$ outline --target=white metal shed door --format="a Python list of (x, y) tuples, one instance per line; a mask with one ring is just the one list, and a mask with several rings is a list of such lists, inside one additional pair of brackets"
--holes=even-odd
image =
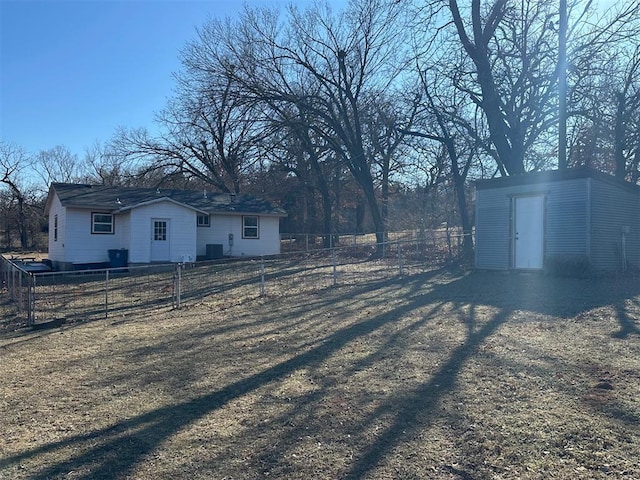
[(151, 219), (151, 261), (155, 262), (170, 261), (170, 223), (168, 219)]
[(543, 269), (543, 249), (544, 239), (543, 235), (544, 225), (544, 196), (530, 196), (528, 197), (514, 197), (514, 212), (515, 216), (514, 227), (514, 267), (518, 269)]

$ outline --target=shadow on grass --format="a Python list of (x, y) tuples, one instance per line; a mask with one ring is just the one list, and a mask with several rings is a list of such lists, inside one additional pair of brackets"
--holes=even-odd
[[(639, 301), (627, 300), (629, 304), (623, 299), (618, 299), (614, 304), (617, 320), (620, 326), (620, 330), (612, 334), (613, 338), (625, 339), (632, 335), (640, 335), (640, 328), (636, 322), (636, 321), (640, 320), (640, 308)], [(635, 311), (635, 315), (629, 311), (632, 307)]]
[[(562, 283), (565, 288), (559, 291), (557, 283), (553, 285), (543, 276), (518, 277), (483, 273), (460, 276), (432, 272), (411, 277), (389, 279), (357, 286), (327, 300), (327, 305), (340, 305), (340, 295), (345, 300), (381, 289), (402, 286), (412, 292), (405, 302), (394, 308), (335, 331), (316, 341), (311, 347), (287, 360), (229, 384), (216, 391), (173, 405), (156, 409), (129, 419), (123, 420), (109, 427), (44, 445), (1, 460), (0, 468), (16, 465), (40, 455), (67, 449), (78, 452), (67, 459), (50, 465), (29, 477), (35, 479), (45, 479), (76, 471), (76, 478), (121, 478), (130, 473), (145, 457), (178, 432), (208, 414), (247, 394), (286, 377), (301, 369), (316, 368), (349, 343), (364, 338), (403, 317), (422, 308), (430, 308), (427, 315), (422, 314), (408, 329), (415, 329), (432, 320), (443, 305), (452, 303), (457, 310), (465, 308), (467, 335), (463, 343), (453, 349), (446, 359), (428, 380), (411, 390), (398, 393), (375, 409), (361, 424), (362, 429), (379, 417), (386, 416), (392, 419), (387, 427), (365, 447), (356, 453), (344, 476), (348, 478), (361, 478), (371, 472), (417, 423), (423, 428), (437, 416), (439, 401), (453, 390), (461, 369), (488, 337), (507, 321), (515, 309), (529, 309), (553, 315), (570, 316), (591, 308), (602, 300), (622, 302), (622, 298), (593, 295), (587, 296), (577, 288), (580, 284)], [(496, 308), (496, 314), (482, 322), (476, 321), (473, 314), (475, 305), (490, 305)], [(281, 444), (283, 449), (294, 440), (294, 434)], [(426, 289), (421, 288), (438, 276), (439, 280)], [(282, 452), (271, 452), (281, 457)], [(368, 361), (376, 362), (375, 356)]]

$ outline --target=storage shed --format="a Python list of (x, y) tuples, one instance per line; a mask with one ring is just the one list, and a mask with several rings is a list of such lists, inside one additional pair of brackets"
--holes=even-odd
[(595, 271), (610, 271), (640, 268), (640, 186), (619, 180), (609, 175), (590, 169), (580, 168), (561, 171), (541, 172), (476, 181), (476, 227), (475, 264), (477, 269), (500, 270), (538, 270), (564, 264), (584, 264)]

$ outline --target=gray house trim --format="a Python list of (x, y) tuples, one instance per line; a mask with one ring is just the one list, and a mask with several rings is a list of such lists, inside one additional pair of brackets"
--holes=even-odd
[(533, 172), (522, 175), (517, 175), (478, 180), (475, 183), (477, 190), (500, 187), (523, 185), (529, 185), (566, 180), (591, 178), (633, 192), (640, 192), (640, 186), (624, 181), (622, 181), (608, 174), (592, 169), (583, 167), (560, 171), (556, 170), (549, 171)]
[[(609, 175), (589, 169), (576, 169), (564, 171), (539, 172), (525, 175), (477, 181), (476, 186), (476, 267), (481, 269), (504, 270), (522, 268), (523, 263), (516, 260), (516, 245), (521, 239), (516, 236), (515, 224), (517, 199), (529, 196), (541, 196), (543, 200), (542, 246), (534, 241), (532, 251), (542, 252), (545, 263), (561, 260), (587, 260), (595, 270), (617, 270), (623, 267), (623, 254), (630, 268), (640, 267), (640, 186), (620, 181)], [(623, 251), (622, 232), (628, 228), (625, 238), (626, 251)]]

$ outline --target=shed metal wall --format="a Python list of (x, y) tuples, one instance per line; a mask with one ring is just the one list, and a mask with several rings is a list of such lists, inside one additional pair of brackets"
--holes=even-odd
[(511, 252), (512, 246), (511, 219), (513, 198), (520, 196), (543, 195), (546, 201), (544, 247), (545, 257), (553, 255), (566, 255), (587, 256), (589, 252), (589, 194), (587, 177), (560, 181), (549, 181), (500, 186), (489, 188), (478, 188), (476, 198), (476, 267), (481, 269), (504, 270), (512, 267)]
[(500, 270), (510, 269), (510, 243), (511, 239), (510, 230), (510, 199), (503, 189), (492, 189), (490, 190), (478, 190), (476, 196), (475, 258), (476, 267), (481, 269)]
[(591, 263), (594, 268), (600, 270), (618, 270), (622, 268), (622, 226), (629, 227), (629, 232), (626, 236), (626, 254), (629, 267), (640, 267), (640, 190), (629, 188), (593, 178), (592, 183), (592, 203), (591, 207), (592, 215), (591, 232), (592, 240)]
[(595, 270), (619, 270), (623, 267), (622, 254), (623, 226), (628, 232), (625, 236), (627, 267), (640, 269), (640, 187), (620, 181), (609, 175), (590, 169), (572, 169), (563, 171), (540, 172), (521, 176), (495, 179), (478, 182), (476, 200), (476, 267), (486, 269), (507, 269), (512, 267), (511, 221), (513, 197), (523, 195), (544, 195), (546, 200), (544, 249), (546, 260), (556, 256), (587, 257)]
[(564, 180), (547, 184), (548, 188), (546, 220), (546, 257), (563, 255), (588, 257), (590, 248), (589, 235), (589, 179)]

